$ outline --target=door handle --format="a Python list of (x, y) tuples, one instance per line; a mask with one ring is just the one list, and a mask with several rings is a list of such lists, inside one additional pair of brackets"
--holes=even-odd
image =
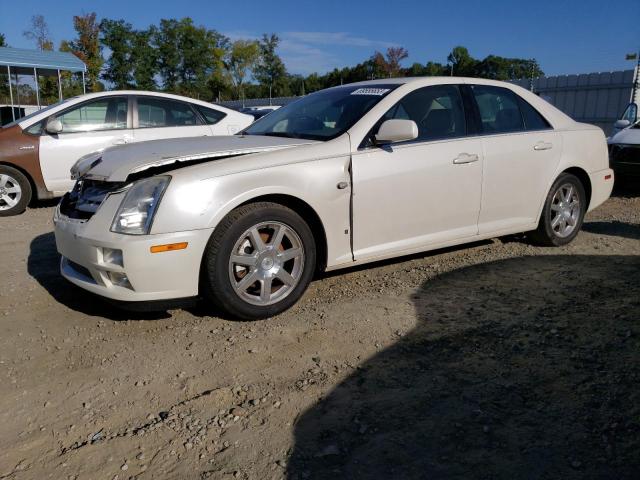
[(553, 149), (553, 144), (549, 142), (545, 142), (541, 141), (541, 142), (536, 143), (533, 148), (537, 151)]
[(479, 158), (477, 154), (460, 153), (453, 161), (453, 164), (465, 164), (475, 162), (479, 160)]
[(126, 136), (122, 137), (113, 141), (113, 145), (123, 145), (129, 143), (131, 139), (129, 136)]

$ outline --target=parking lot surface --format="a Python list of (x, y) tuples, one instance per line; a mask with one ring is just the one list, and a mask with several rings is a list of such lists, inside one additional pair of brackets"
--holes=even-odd
[(31, 209), (23, 215), (0, 220), (0, 479), (169, 478), (291, 479), (332, 478), (636, 478), (640, 468), (640, 191), (624, 189), (587, 217), (582, 231), (573, 244), (557, 249), (530, 246), (523, 238), (509, 237), (381, 263), (317, 278), (298, 305), (277, 318), (258, 322), (238, 322), (220, 318), (205, 305), (156, 313), (124, 313), (60, 278), (49, 205)]

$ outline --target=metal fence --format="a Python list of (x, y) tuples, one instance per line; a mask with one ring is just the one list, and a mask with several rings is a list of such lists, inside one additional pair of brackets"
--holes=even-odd
[(611, 131), (613, 124), (620, 116), (631, 100), (634, 83), (637, 79), (639, 68), (633, 70), (545, 77), (536, 78), (532, 80), (524, 79), (513, 82), (536, 93), (577, 121), (594, 124), (602, 128), (608, 136)]
[(276, 105), (283, 106), (301, 97), (293, 96), (289, 97), (258, 98), (217, 102), (218, 104), (229, 108), (238, 109), (246, 107), (252, 107)]

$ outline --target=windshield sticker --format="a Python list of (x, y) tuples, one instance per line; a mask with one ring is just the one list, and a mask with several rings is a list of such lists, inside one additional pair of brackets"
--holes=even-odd
[(360, 88), (350, 93), (352, 94), (350, 95), (366, 95), (381, 96), (385, 94), (390, 91), (390, 89), (380, 88)]

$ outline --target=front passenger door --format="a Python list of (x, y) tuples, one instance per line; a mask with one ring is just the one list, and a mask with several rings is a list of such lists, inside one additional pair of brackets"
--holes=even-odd
[(462, 99), (458, 85), (440, 85), (421, 88), (409, 93), (381, 119), (400, 118), (414, 120), (418, 126), (419, 136), (416, 140), (384, 146), (368, 145), (352, 155), (353, 195), (353, 247), (355, 260), (369, 260), (418, 251), (454, 240), (472, 237), (477, 234), (477, 222), (480, 208), (482, 164), (483, 156), (481, 139), (468, 136)]
[(74, 182), (71, 178), (70, 169), (79, 158), (87, 154), (115, 145), (124, 144), (131, 140), (130, 120), (128, 116), (128, 104), (129, 100), (127, 96), (106, 96), (101, 98), (85, 102), (55, 115), (61, 121), (63, 128), (61, 132), (55, 135), (48, 134), (44, 131), (40, 139), (39, 153), (41, 169), (46, 187), (51, 192), (65, 192), (72, 189)]

